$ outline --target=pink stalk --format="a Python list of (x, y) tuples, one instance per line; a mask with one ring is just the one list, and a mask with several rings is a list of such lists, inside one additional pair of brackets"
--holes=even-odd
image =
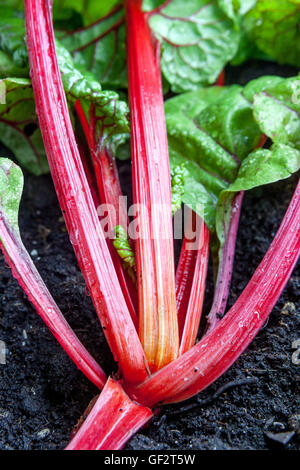
[(175, 279), (171, 203), (171, 191), (168, 146), (165, 122), (163, 98), (158, 51), (154, 45), (146, 17), (143, 13), (141, 0), (125, 0), (127, 24), (127, 47), (131, 128), (132, 163), (133, 179), (133, 202), (138, 205), (138, 238), (136, 242), (136, 256), (139, 303), (139, 333), (151, 370), (157, 370), (177, 357), (179, 345), (175, 290)]
[(283, 290), (299, 257), (300, 251), (300, 182), (299, 182), (284, 218), (276, 235), (265, 256), (243, 292), (230, 310), (220, 322), (217, 327), (192, 348), (173, 362), (154, 374), (143, 383), (132, 390), (131, 397), (148, 406), (164, 402), (178, 402), (189, 398), (203, 390), (224, 373), (238, 358), (254, 338), (267, 319)]
[(120, 384), (109, 378), (103, 390), (94, 406), (86, 419), (72, 440), (66, 448), (66, 450), (120, 450), (130, 438), (140, 428), (150, 420), (152, 416), (152, 412), (150, 409), (135, 403), (126, 395)]
[(233, 200), (229, 225), (225, 238), (225, 242), (221, 254), (221, 259), (218, 268), (218, 272), (216, 282), (216, 287), (212, 307), (207, 317), (207, 333), (214, 329), (224, 314), (226, 307), (228, 298), (232, 275), (236, 242), (243, 197), (245, 196), (243, 191), (236, 194)]
[(25, 8), (27, 40), (32, 82), (38, 117), (51, 172), (58, 197), (65, 219), (68, 232), (97, 313), (100, 319), (108, 342), (115, 359), (118, 363), (125, 379), (129, 382), (138, 383), (147, 376), (147, 366), (145, 356), (121, 290), (102, 229), (99, 221), (75, 140), (56, 57), (50, 2), (41, 0), (25, 0)]
[(98, 388), (102, 389), (106, 381), (105, 373), (84, 347), (63, 316), (39, 274), (23, 244), (19, 236), (15, 234), (6, 222), (5, 218), (0, 213), (0, 246), (7, 262), (10, 266), (14, 277), (16, 278), (41, 317), (52, 333), (76, 365)]
[(201, 218), (189, 209), (184, 239), (176, 274), (176, 294), (178, 314), (178, 319), (180, 339), (181, 340), (179, 354), (183, 354), (195, 344), (199, 326), (202, 311), (205, 289), (205, 285), (209, 253), (209, 230)]

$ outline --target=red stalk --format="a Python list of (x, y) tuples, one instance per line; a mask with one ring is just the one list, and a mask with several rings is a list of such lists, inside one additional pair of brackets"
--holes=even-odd
[(115, 214), (114, 218), (110, 217), (108, 230), (112, 232), (116, 225), (122, 225), (126, 230), (128, 225), (128, 218), (123, 194), (121, 188), (117, 167), (115, 159), (109, 151), (105, 148), (100, 148), (100, 145), (96, 145), (95, 130), (95, 114), (92, 106), (91, 105), (90, 119), (90, 123), (87, 119), (81, 105), (80, 101), (78, 99), (75, 104), (75, 108), (77, 113), (85, 135), (90, 151), (94, 168), (100, 199), (102, 204), (111, 204), (114, 208)]
[(115, 359), (119, 364), (124, 377), (128, 382), (137, 383), (147, 377), (146, 359), (140, 342), (126, 305), (96, 211), (76, 143), (70, 119), (65, 95), (57, 62), (51, 12), (51, 2), (39, 0), (25, 0), (25, 8), (27, 40), (32, 82), (38, 117), (51, 172), (60, 204), (65, 218), (66, 224), (74, 249), (108, 342)]
[(141, 9), (141, 0), (126, 0), (125, 4), (127, 23), (127, 46), (129, 89), (131, 116), (131, 132), (133, 187), (133, 202), (138, 205), (138, 219), (139, 235), (136, 241), (136, 254), (139, 306), (139, 333), (151, 370), (157, 370), (178, 356), (178, 330), (175, 293), (174, 258), (171, 207), (171, 190), (168, 147), (159, 61), (146, 18)]
[(176, 296), (178, 315), (178, 319), (179, 335), (180, 339), (181, 339), (185, 321), (187, 308), (190, 296), (191, 284), (190, 280), (195, 270), (195, 266), (197, 255), (197, 250), (192, 250), (186, 249), (189, 241), (185, 235), (183, 240), (178, 265), (176, 271)]
[(98, 149), (93, 158), (94, 166), (96, 173), (101, 202), (105, 204), (110, 204), (114, 207), (116, 218), (109, 221), (109, 231), (113, 232), (116, 225), (121, 225), (126, 231), (128, 226), (128, 218), (123, 194), (121, 188), (115, 159), (107, 149), (100, 150)]
[(300, 182), (299, 182), (284, 218), (276, 235), (265, 256), (243, 292), (230, 310), (220, 322), (217, 327), (186, 353), (149, 378), (135, 389), (131, 395), (141, 403), (150, 406), (163, 402), (177, 402), (187, 399), (203, 390), (224, 373), (242, 353), (254, 338), (267, 319), (283, 290), (299, 257), (300, 251)]
[(265, 143), (267, 142), (268, 138), (265, 134), (262, 134), (258, 145), (257, 148), (260, 148), (264, 147)]
[[(116, 225), (122, 225), (127, 231), (128, 221), (127, 214), (120, 183), (115, 159), (105, 148), (101, 151), (96, 147), (94, 110), (92, 108), (89, 123), (78, 99), (75, 104), (75, 108), (88, 144), (92, 160), (100, 200), (96, 207), (103, 203), (113, 207), (114, 215), (112, 216), (108, 210), (108, 231), (111, 235)], [(121, 260), (114, 248), (109, 237), (107, 237), (107, 242), (120, 285), (130, 314), (136, 328), (138, 328), (137, 307), (137, 296), (136, 287), (128, 274), (124, 271)], [(90, 172), (86, 171), (88, 177)]]
[(84, 138), (78, 131), (75, 131), (75, 136), (78, 148), (83, 166), (92, 196), (96, 209), (100, 205), (100, 201), (97, 187), (96, 180), (91, 163), (89, 157), (89, 151), (86, 145)]
[(220, 74), (217, 80), (216, 84), (217, 86), (221, 86), (221, 87), (225, 85), (225, 70), (223, 70)]
[(201, 218), (189, 209), (184, 239), (176, 274), (176, 294), (178, 314), (178, 320), (180, 340), (180, 354), (182, 354), (192, 347), (195, 343), (197, 335), (202, 311), (205, 289), (205, 285), (209, 253), (209, 230)]
[(41, 317), (52, 333), (76, 365), (98, 388), (102, 389), (106, 381), (105, 373), (84, 347), (65, 319), (40, 276), (36, 268), (24, 246), (19, 236), (14, 233), (7, 224), (3, 216), (0, 213), (0, 246), (7, 262), (10, 266), (14, 277), (16, 278)]
[(135, 403), (126, 395), (120, 384), (109, 378), (103, 390), (94, 406), (86, 419), (72, 440), (66, 448), (66, 450), (120, 450), (135, 432), (151, 419), (153, 413), (150, 409)]
[(82, 108), (80, 100), (77, 99), (74, 106), (79, 119), (80, 123), (90, 151), (95, 151), (96, 144), (95, 143), (94, 132), (91, 131), (91, 128), (89, 123), (84, 112), (83, 108)]

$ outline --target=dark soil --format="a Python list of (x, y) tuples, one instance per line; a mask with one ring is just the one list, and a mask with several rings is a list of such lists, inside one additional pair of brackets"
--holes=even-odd
[[(300, 337), (299, 291), (300, 285), (300, 270), (298, 265), (268, 322), (248, 349), (231, 369), (213, 385), (189, 402), (195, 405), (200, 400), (199, 407), (189, 410), (181, 409), (185, 404), (167, 407), (144, 429), (127, 443), (127, 449), (265, 449), (284, 446), (273, 440), (272, 434), (295, 431), (284, 448), (300, 450), (300, 402), (299, 398), (300, 366), (292, 363), (292, 342)], [(7, 344), (6, 365), (0, 365), (0, 449), (62, 449), (68, 442), (71, 430), (97, 391), (75, 367), (40, 319), (0, 257), (0, 339)], [(112, 360), (73, 253), (63, 222), (50, 177), (35, 177), (25, 174), (25, 188), (20, 213), (21, 232), (25, 244), (46, 283), (70, 324), (87, 347), (108, 373), (113, 369)], [(249, 192), (245, 198), (238, 237), (235, 267), (230, 300), (231, 305), (245, 286), (267, 249), (281, 221), (296, 183), (297, 177), (290, 180)], [(243, 77), (249, 77), (249, 70), (257, 75), (261, 65), (252, 64), (248, 71), (235, 69), (228, 75), (231, 80), (247, 81)], [(121, 175), (125, 184), (129, 177), (130, 165), (124, 162), (120, 164)], [(206, 313), (211, 302), (212, 282), (210, 277), (206, 295)], [(232, 386), (215, 398), (214, 393), (230, 381)], [(269, 63), (267, 73), (275, 73)], [(290, 74), (286, 68), (278, 73)]]

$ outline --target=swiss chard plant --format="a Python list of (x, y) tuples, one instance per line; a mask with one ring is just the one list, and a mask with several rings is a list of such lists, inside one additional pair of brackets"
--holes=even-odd
[[(297, 65), (297, 19), (299, 2), (293, 1), (151, 0), (68, 1), (66, 9), (63, 2), (47, 0), (24, 0), (6, 0), (0, 23), (0, 140), (12, 150), (20, 165), (37, 175), (50, 171), (72, 245), (106, 338), (118, 367), (118, 373), (109, 378), (82, 345), (66, 321), (38, 273), (21, 240), (18, 225), (18, 213), (23, 184), (22, 172), (16, 164), (5, 158), (0, 158), (0, 245), (12, 272), (51, 331), (79, 368), (102, 392), (66, 449), (120, 449), (133, 434), (153, 416), (153, 409), (164, 404), (186, 400), (201, 391), (222, 375), (243, 352), (266, 321), (291, 275), (300, 253), (300, 189), (298, 185), (277, 234), (247, 286), (231, 308), (226, 312), (232, 273), (236, 238), (244, 192), (253, 188), (285, 179), (300, 169), (300, 77), (283, 78), (269, 75), (252, 81), (243, 87), (238, 85), (225, 86), (223, 69), (229, 62), (238, 63), (251, 57), (261, 57)], [(123, 198), (116, 159), (131, 156), (133, 211), (129, 216)], [(210, 253), (214, 264), (215, 289), (203, 337), (197, 342), (204, 298), (208, 262)], [(173, 231), (183, 206), (185, 210), (185, 229), (179, 261), (175, 271)], [(276, 33), (276, 24), (286, 40)]]

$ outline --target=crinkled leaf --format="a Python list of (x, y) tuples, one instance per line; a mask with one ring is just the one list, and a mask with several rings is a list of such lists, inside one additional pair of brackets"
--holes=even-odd
[[(216, 205), (218, 205), (218, 220), (222, 220), (222, 226), (219, 225), (218, 235), (222, 246), (232, 209), (233, 192), (252, 188), (252, 187), (286, 178), (299, 167), (299, 153), (292, 146), (299, 148), (300, 123), (298, 114), (300, 110), (299, 88), (299, 77), (285, 79), (278, 77), (264, 77), (249, 83), (245, 88), (235, 86), (222, 88), (214, 87), (184, 94), (166, 102), (166, 113), (170, 152), (171, 169), (184, 162), (186, 168), (185, 189), (183, 201), (202, 216), (210, 228), (214, 230), (216, 219)], [(267, 134), (276, 143), (271, 150), (255, 150), (262, 132)]]
[(300, 64), (300, 32), (299, 28), (300, 16), (300, 0), (257, 0), (255, 4), (246, 15), (244, 21), (244, 26), (247, 35), (258, 47), (261, 50), (271, 57), (279, 62), (299, 66)]
[(275, 86), (275, 85), (283, 80), (282, 77), (270, 75), (266, 75), (254, 80), (250, 81), (244, 88), (243, 94), (248, 100), (252, 102), (254, 98), (255, 94), (262, 92), (271, 87)]
[(0, 217), (5, 219), (8, 225), (12, 228), (15, 233), (19, 235), (18, 216), (19, 207), (23, 189), (23, 175), (21, 169), (9, 159), (5, 158), (0, 158)]
[(172, 214), (174, 215), (181, 208), (183, 200), (185, 180), (185, 169), (184, 164), (180, 166), (176, 167), (171, 170), (171, 180), (172, 202)]
[[(215, 205), (221, 192), (233, 184), (242, 171), (249, 166), (244, 163), (258, 144), (261, 133), (265, 133), (269, 137), (277, 144), (300, 148), (300, 76), (286, 79), (280, 77), (268, 76), (250, 82), (244, 89), (237, 85), (221, 88), (213, 87), (183, 94), (168, 101), (165, 107), (169, 141), (171, 168), (184, 162), (187, 173), (183, 201), (197, 211), (196, 202), (205, 203), (201, 214), (205, 219), (207, 224), (213, 229), (215, 217)], [(274, 162), (275, 175), (281, 180), (280, 172), (276, 166), (276, 161), (281, 166), (284, 162), (279, 158), (276, 145), (271, 153), (265, 155), (271, 155)], [(266, 182), (260, 182), (258, 175), (259, 184), (266, 184), (272, 177), (264, 164)], [(257, 156), (264, 155), (257, 150)], [(254, 175), (258, 169), (253, 166)], [(286, 168), (283, 167), (283, 176)]]
[(150, 16), (149, 23), (154, 33), (163, 45), (161, 67), (164, 75), (171, 85), (172, 91), (179, 92), (196, 89), (201, 84), (214, 83), (227, 62), (235, 55), (238, 46), (239, 34), (236, 23), (232, 18), (226, 16), (225, 11), (229, 10), (228, 2), (222, 1), (222, 9), (218, 0), (189, 0), (173, 0), (161, 8), (157, 13)]
[[(58, 61), (65, 91), (69, 102), (73, 103), (79, 98), (85, 111), (88, 113), (91, 103), (95, 108), (95, 112), (99, 129), (104, 130), (102, 137), (102, 145), (109, 139), (112, 151), (116, 151), (117, 146), (125, 141), (128, 136), (129, 127), (128, 120), (128, 104), (118, 99), (118, 95), (114, 92), (102, 90), (100, 84), (92, 73), (87, 71), (81, 66), (76, 66), (69, 52), (57, 41), (56, 45)], [(28, 58), (25, 40), (25, 26), (23, 18), (15, 18), (6, 28), (5, 24), (0, 22), (0, 40), (8, 55), (8, 57), (13, 63), (17, 62), (24, 66), (28, 75)], [(5, 128), (3, 121), (2, 123), (2, 139), (5, 144), (14, 151), (19, 152), (22, 147), (22, 137), (19, 131), (17, 134), (15, 128)], [(39, 130), (35, 130), (30, 137), (31, 143), (38, 147), (38, 155), (43, 147)], [(25, 164), (26, 168), (35, 173), (39, 173), (35, 167), (32, 160)], [(22, 159), (22, 164), (24, 164), (23, 152), (18, 158)], [(14, 97), (16, 95), (10, 95), (10, 102)], [(28, 152), (26, 152), (24, 157), (28, 158)], [(43, 172), (47, 169), (43, 166)]]
[(4, 15), (1, 9), (0, 28), (0, 50), (8, 55), (11, 59), (17, 68), (26, 69), (28, 74), (28, 56), (25, 38), (25, 31), (24, 18), (16, 16), (16, 15), (12, 10), (8, 9), (9, 10), (4, 9)]
[(287, 178), (299, 169), (300, 163), (300, 152), (297, 150), (287, 145), (281, 144), (273, 144), (270, 150), (266, 149), (258, 149), (253, 152), (243, 161), (236, 180), (228, 187), (226, 191), (234, 192), (238, 192), (242, 190), (248, 190), (265, 184), (269, 184)]
[(84, 68), (91, 71), (97, 78), (103, 86), (118, 88), (127, 88), (126, 54), (124, 12), (123, 8), (116, 8), (112, 13), (101, 19), (95, 22), (95, 17), (93, 23), (87, 27), (78, 29), (71, 32), (63, 32), (57, 31), (56, 34), (62, 45), (70, 51), (74, 59), (75, 64), (84, 66)]
[[(145, 11), (156, 10), (149, 18), (149, 24), (157, 38), (162, 42), (162, 70), (164, 77), (170, 84), (173, 91), (178, 92), (194, 89), (201, 84), (214, 82), (225, 65), (235, 54), (237, 50), (239, 35), (236, 18), (236, 11), (235, 0), (192, 0), (188, 2), (181, 0), (173, 0), (169, 2), (162, 2), (158, 0), (145, 0), (142, 5)], [(76, 64), (82, 64), (87, 69), (93, 72), (106, 87), (122, 88), (127, 86), (124, 10), (120, 7), (115, 9), (109, 14), (86, 27), (70, 32), (65, 33), (57, 31), (58, 37), (63, 45), (71, 52)]]
[(300, 77), (295, 77), (286, 79), (278, 77), (274, 78), (270, 77), (265, 79), (258, 79), (244, 91), (249, 95), (254, 93), (253, 100), (254, 115), (263, 133), (277, 143), (288, 144), (300, 149)]
[[(87, 25), (102, 17), (108, 13), (122, 1), (120, 0), (107, 0), (103, 1), (89, 0), (55, 0), (53, 3), (53, 11), (54, 21), (56, 24), (60, 24), (64, 26), (66, 21), (70, 21), (72, 24), (66, 25), (67, 29), (78, 24), (79, 20), (83, 25)], [(1, 0), (1, 14), (2, 18), (6, 10), (10, 10), (19, 14), (24, 11), (24, 0)]]
[(75, 66), (71, 54), (56, 40), (56, 48), (59, 65), (63, 83), (69, 101), (75, 101), (78, 99), (82, 102), (83, 106), (94, 104), (96, 108), (96, 115), (103, 126), (108, 127), (114, 132), (129, 132), (128, 115), (128, 108), (127, 103), (119, 100), (119, 95), (115, 92), (102, 90), (100, 83), (96, 80), (93, 74)]
[[(273, 126), (272, 132), (281, 130), (276, 121), (284, 125), (284, 109), (276, 110), (270, 106), (266, 108), (264, 116), (257, 115), (253, 108), (257, 105), (257, 100), (271, 85), (276, 91), (276, 99), (282, 99), (281, 107), (287, 104), (287, 99), (292, 97), (293, 79), (286, 80), (276, 77), (265, 77), (250, 83), (245, 89), (238, 86), (204, 89), (184, 94), (166, 102), (166, 112), (169, 141), (171, 168), (184, 163), (186, 172), (183, 202), (188, 205), (201, 216), (212, 231), (217, 230), (217, 236), (211, 238), (214, 262), (216, 267), (222, 262), (224, 244), (229, 230), (231, 217), (237, 209), (234, 197), (235, 193), (285, 178), (299, 169), (299, 151), (290, 145), (274, 144), (271, 150), (255, 150), (259, 141), (261, 132), (265, 130), (265, 122), (269, 119)], [(288, 142), (295, 145), (295, 140), (291, 139), (291, 135), (296, 138), (296, 129), (289, 137)]]
[(39, 128), (37, 126), (37, 119), (35, 111), (35, 105), (30, 79), (7, 78), (9, 79), (0, 80), (0, 139), (6, 146), (12, 150), (18, 160), (26, 169), (35, 174), (38, 175), (48, 172), (48, 166), (43, 143)]
[(0, 77), (24, 77), (28, 76), (28, 69), (26, 66), (25, 68), (19, 67), (15, 64), (11, 56), (3, 51), (0, 50)]
[[(58, 61), (65, 91), (69, 100), (73, 101), (77, 99), (84, 100), (95, 104), (99, 116), (105, 118), (105, 124), (111, 124), (115, 126), (116, 130), (124, 132), (128, 131), (128, 123), (127, 118), (128, 108), (126, 103), (118, 99), (118, 95), (114, 92), (107, 91), (103, 91), (99, 82), (92, 73), (85, 70), (83, 66), (76, 66), (71, 55), (65, 47), (58, 41), (56, 41), (56, 49)], [(11, 18), (6, 27), (2, 20), (0, 23), (0, 44), (3, 50), (9, 53), (14, 63), (24, 66), (28, 65), (28, 57), (25, 39), (25, 24), (23, 18)]]
[(184, 162), (186, 168), (185, 187), (183, 202), (191, 207), (203, 217), (210, 229), (214, 230), (216, 206), (219, 194), (236, 178), (240, 163), (257, 145), (260, 137), (260, 131), (253, 118), (251, 103), (242, 95), (243, 87), (233, 86), (226, 88), (214, 87), (184, 94), (170, 100), (166, 104), (166, 117), (169, 141), (171, 169)]
[(194, 92), (189, 92), (168, 100), (165, 104), (166, 122), (167, 126), (170, 158), (170, 163), (171, 171), (183, 164), (185, 168), (185, 182), (184, 187), (183, 202), (191, 207), (203, 217), (210, 228), (213, 229), (215, 218), (215, 205), (217, 201), (215, 194), (225, 188), (225, 184), (223, 184), (218, 180), (210, 177), (202, 168), (200, 159), (203, 154), (198, 150), (199, 142), (203, 137), (195, 125), (193, 121), (200, 111), (225, 93), (225, 89), (220, 87), (212, 87), (207, 89), (200, 89)]
[(266, 76), (250, 82), (244, 89), (243, 94), (248, 101), (253, 103), (253, 117), (262, 132), (275, 142), (270, 150), (260, 149), (253, 152), (243, 160), (236, 179), (229, 187), (220, 194), (217, 206), (216, 223), (217, 235), (220, 243), (219, 260), (222, 251), (233, 210), (237, 210), (234, 206), (234, 193), (277, 181), (288, 177), (299, 169), (300, 162), (299, 158), (300, 154), (294, 147), (299, 148), (300, 143), (299, 139), (300, 125), (299, 113), (300, 109), (300, 84), (299, 77), (285, 79), (280, 77)]
[(124, 143), (129, 136), (129, 125), (128, 118), (129, 110), (126, 102), (119, 100), (119, 95), (115, 92), (106, 90), (102, 90), (101, 86), (92, 73), (84, 71), (75, 66), (74, 62), (70, 53), (56, 40), (56, 47), (59, 66), (65, 91), (69, 102), (74, 102), (79, 99), (82, 107), (87, 117), (89, 117), (90, 107), (93, 106), (96, 119), (97, 119), (98, 137), (99, 141), (101, 135), (101, 145), (110, 147), (111, 151), (115, 154), (118, 146)]

